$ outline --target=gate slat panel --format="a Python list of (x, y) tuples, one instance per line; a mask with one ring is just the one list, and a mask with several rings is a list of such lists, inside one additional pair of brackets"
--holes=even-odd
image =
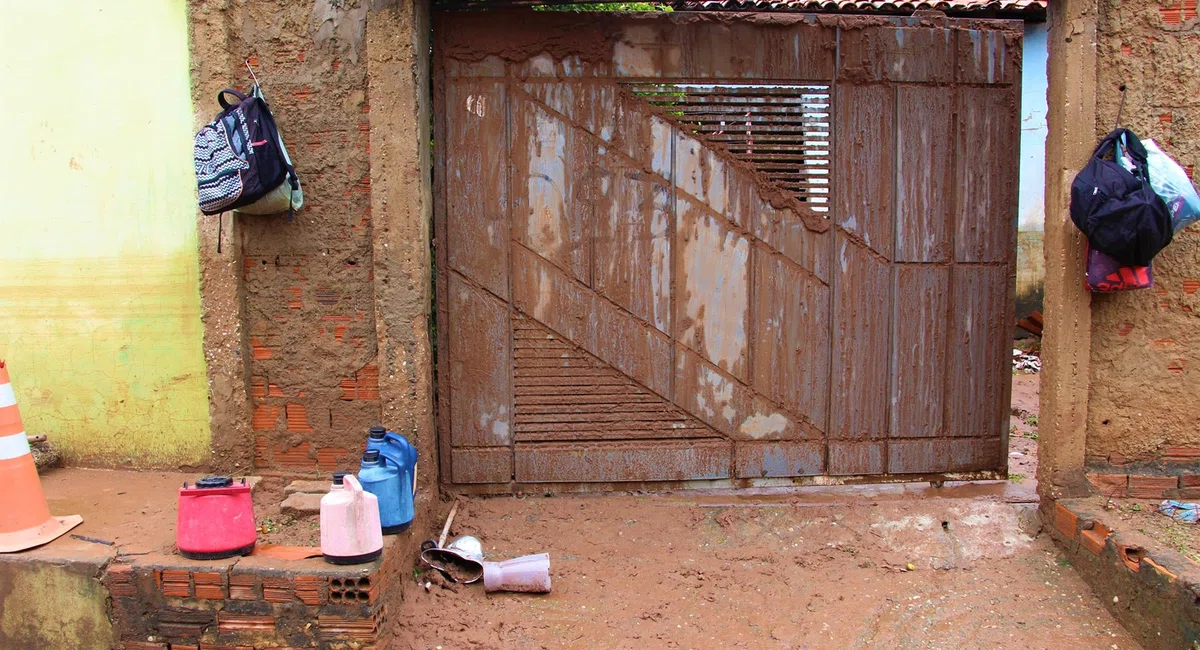
[(948, 28), (918, 27), (874, 26), (857, 29), (843, 29), (841, 35), (841, 64), (839, 78), (854, 82), (868, 82), (877, 81), (953, 83), (955, 74), (954, 58), (955, 46), (954, 30)]
[(759, 392), (781, 402), (796, 413), (807, 417), (813, 425), (822, 430), (827, 430), (827, 399), (829, 387), (829, 290), (825, 285), (761, 248), (756, 248), (754, 256), (755, 266), (754, 320), (752, 324), (754, 385)]
[(505, 86), (501, 83), (459, 81), (446, 84), (446, 109), (454, 111), (454, 119), (447, 120), (446, 177), (447, 207), (447, 252), (449, 265), (501, 298), (508, 299), (509, 197), (508, 165), (496, 163), (508, 159)]
[(570, 271), (577, 280), (591, 286), (591, 193), (593, 148), (576, 127), (559, 119), (527, 99), (513, 102), (512, 113), (513, 236), (541, 256)]
[(748, 239), (727, 227), (725, 219), (710, 214), (691, 201), (679, 197), (676, 202), (677, 222), (676, 230), (677, 272), (675, 328), (677, 340), (745, 383), (747, 379), (749, 318), (750, 244)]
[(518, 443), (515, 449), (516, 481), (523, 482), (604, 482), (724, 479), (730, 477), (731, 443), (726, 440), (710, 440), (579, 443)]
[(740, 478), (787, 477), (821, 475), (824, 470), (824, 444), (820, 442), (740, 442), (735, 444), (735, 475)]
[(510, 405), (512, 392), (511, 377), (512, 360), (509, 345), (509, 308), (505, 303), (451, 275), (449, 282), (449, 315), (459, 325), (449, 330), (451, 437), (451, 444), (455, 446), (507, 446), (511, 441), (511, 420)]
[(842, 84), (837, 87), (834, 137), (836, 141), (834, 171), (837, 190), (834, 202), (837, 224), (860, 239), (875, 251), (891, 260), (893, 255), (894, 233), (893, 205), (895, 194), (894, 186), (895, 153), (894, 90), (887, 86), (855, 86)]
[(947, 262), (950, 258), (950, 233), (954, 193), (953, 180), (954, 176), (953, 159), (954, 139), (952, 125), (953, 95), (946, 87), (902, 86), (897, 89), (897, 132), (896, 169), (897, 173), (896, 202), (897, 223), (895, 260), (899, 262)]
[(833, 322), (833, 385), (830, 436), (836, 438), (882, 438), (888, 436), (889, 330), (892, 310), (891, 301), (891, 272), (887, 264), (842, 233), (838, 234), (838, 241)]
[(891, 437), (934, 437), (944, 435), (943, 415), (947, 385), (947, 350), (949, 338), (950, 271), (948, 267), (927, 265), (895, 265), (895, 315), (893, 321), (893, 339)]
[(595, 289), (607, 297), (652, 324), (662, 332), (669, 333), (671, 326), (670, 300), (672, 280), (670, 222), (673, 218), (670, 188), (648, 173), (622, 166), (610, 157), (606, 158), (598, 171), (595, 222)]
[(953, 272), (954, 325), (952, 330), (950, 375), (956, 389), (950, 393), (947, 432), (952, 436), (1000, 437), (1004, 433), (1008, 418), (1008, 404), (1004, 402), (1004, 383), (1010, 381), (1011, 352), (1008, 343), (1012, 321), (1007, 289), (1012, 285), (1009, 267), (1005, 266), (956, 266)]
[(977, 88), (965, 87), (959, 89), (958, 138), (959, 153), (955, 178), (959, 193), (955, 239), (957, 262), (1005, 262), (1015, 257), (1018, 179), (1016, 174), (997, 173), (999, 169), (1017, 169), (1019, 164), (1019, 145), (1017, 116), (1014, 111), (1020, 100), (1012, 88)]

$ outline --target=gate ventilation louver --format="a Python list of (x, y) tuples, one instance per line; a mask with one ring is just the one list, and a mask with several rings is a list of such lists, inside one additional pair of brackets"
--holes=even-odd
[(662, 109), (666, 117), (752, 166), (773, 183), (791, 192), (800, 200), (810, 204), (814, 212), (827, 213), (829, 208), (831, 94), (829, 85), (814, 84), (794, 85), (724, 84), (675, 82), (671, 83), (629, 83), (623, 84), (640, 98)]

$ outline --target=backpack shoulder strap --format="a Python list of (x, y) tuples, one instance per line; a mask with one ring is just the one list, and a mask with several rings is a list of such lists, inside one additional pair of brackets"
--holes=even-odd
[[(228, 88), (218, 92), (218, 102), (222, 109), (226, 110), (239, 103), (249, 98), (246, 95), (232, 88)], [(232, 104), (226, 100), (226, 94), (230, 94), (238, 98), (238, 102)]]

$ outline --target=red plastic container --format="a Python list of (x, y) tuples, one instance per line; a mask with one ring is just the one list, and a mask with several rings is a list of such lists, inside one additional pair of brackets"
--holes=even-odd
[(193, 559), (220, 559), (251, 553), (256, 543), (257, 527), (255, 523), (250, 487), (243, 478), (236, 486), (231, 477), (206, 477), (190, 487), (185, 483), (179, 492), (176, 538), (177, 547), (183, 556)]

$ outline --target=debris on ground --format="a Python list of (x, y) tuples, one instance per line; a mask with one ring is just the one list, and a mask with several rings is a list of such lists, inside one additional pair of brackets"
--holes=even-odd
[(1018, 349), (1013, 349), (1013, 369), (1035, 374), (1040, 373), (1041, 367), (1041, 362), (1039, 357), (1025, 353)]
[(1039, 311), (1035, 310), (1029, 316), (1018, 321), (1017, 327), (1039, 338), (1042, 336), (1043, 328), (1043, 314)]
[(1200, 504), (1194, 503), (1187, 503), (1174, 500), (1164, 500), (1158, 507), (1159, 512), (1168, 516), (1175, 520), (1187, 523), (1197, 523), (1197, 520), (1200, 515)]
[(28, 436), (28, 441), (30, 445), (31, 452), (33, 456), (36, 468), (39, 472), (61, 465), (61, 456), (44, 435)]

